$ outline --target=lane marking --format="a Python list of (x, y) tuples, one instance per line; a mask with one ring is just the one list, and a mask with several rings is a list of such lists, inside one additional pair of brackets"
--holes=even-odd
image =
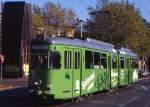
[(141, 88), (146, 91), (148, 91), (148, 88), (146, 86), (142, 85), (141, 84)]
[(145, 107), (150, 107), (150, 103), (149, 103), (144, 106)]
[(140, 96), (136, 96), (134, 97), (126, 103), (122, 104), (121, 103), (119, 107), (123, 107), (126, 106), (126, 105), (131, 103), (138, 99)]
[(91, 103), (97, 103), (110, 105), (120, 106), (120, 104), (114, 103), (107, 103), (102, 101), (96, 100), (95, 101), (91, 101)]
[(138, 84), (136, 85), (135, 86), (136, 89), (141, 89), (145, 91), (148, 91), (148, 88), (147, 87), (143, 85)]

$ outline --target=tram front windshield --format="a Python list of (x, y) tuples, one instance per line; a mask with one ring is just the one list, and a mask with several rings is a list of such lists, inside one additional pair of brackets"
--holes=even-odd
[(45, 54), (39, 54), (35, 53), (37, 54), (32, 54), (31, 57), (31, 69), (59, 69), (61, 66), (61, 56), (59, 52), (57, 51), (53, 52), (52, 52)]
[(31, 68), (34, 69), (47, 69), (48, 67), (48, 54), (34, 54), (32, 55), (31, 56)]

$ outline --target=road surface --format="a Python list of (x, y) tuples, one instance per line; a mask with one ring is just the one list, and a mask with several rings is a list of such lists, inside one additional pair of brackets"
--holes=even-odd
[(76, 106), (83, 107), (150, 107), (150, 79), (144, 79), (142, 80), (136, 84), (122, 88), (117, 89), (110, 92), (100, 93), (98, 93), (94, 95), (89, 99), (79, 102), (72, 102), (71, 100), (67, 101), (58, 101), (51, 103), (44, 103), (38, 100), (27, 96), (27, 88), (20, 88), (2, 91), (0, 91), (0, 107), (78, 107)]

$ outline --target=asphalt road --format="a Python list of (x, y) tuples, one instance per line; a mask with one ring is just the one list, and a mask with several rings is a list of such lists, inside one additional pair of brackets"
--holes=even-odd
[(4, 91), (0, 91), (0, 107), (69, 107), (77, 107), (75, 106), (84, 107), (150, 107), (150, 79), (145, 79), (135, 84), (132, 85), (108, 92), (98, 93), (94, 95), (90, 98), (86, 100), (84, 100), (80, 102), (72, 102), (71, 100), (67, 101), (55, 101), (51, 103), (44, 103), (42, 102), (38, 99), (34, 99), (30, 97), (27, 96), (27, 88), (21, 88), (8, 90)]

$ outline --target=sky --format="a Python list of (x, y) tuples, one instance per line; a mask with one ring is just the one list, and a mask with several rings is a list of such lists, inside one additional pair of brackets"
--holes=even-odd
[[(28, 3), (36, 4), (42, 7), (46, 1), (49, 1), (56, 4), (58, 3), (61, 4), (62, 7), (71, 8), (73, 8), (75, 12), (79, 19), (86, 20), (88, 17), (89, 19), (88, 9), (86, 8), (91, 7), (95, 7), (97, 2), (97, 0), (23, 0), (26, 1)], [(141, 14), (143, 17), (145, 19), (150, 22), (150, 0), (128, 0), (129, 3), (134, 4), (135, 8), (140, 10)], [(6, 0), (0, 0), (0, 2), (5, 2)], [(14, 0), (17, 1), (24, 1), (22, 0)], [(119, 0), (111, 0), (114, 1), (121, 1)], [(7, 0), (9, 1), (15, 1), (13, 0)]]

